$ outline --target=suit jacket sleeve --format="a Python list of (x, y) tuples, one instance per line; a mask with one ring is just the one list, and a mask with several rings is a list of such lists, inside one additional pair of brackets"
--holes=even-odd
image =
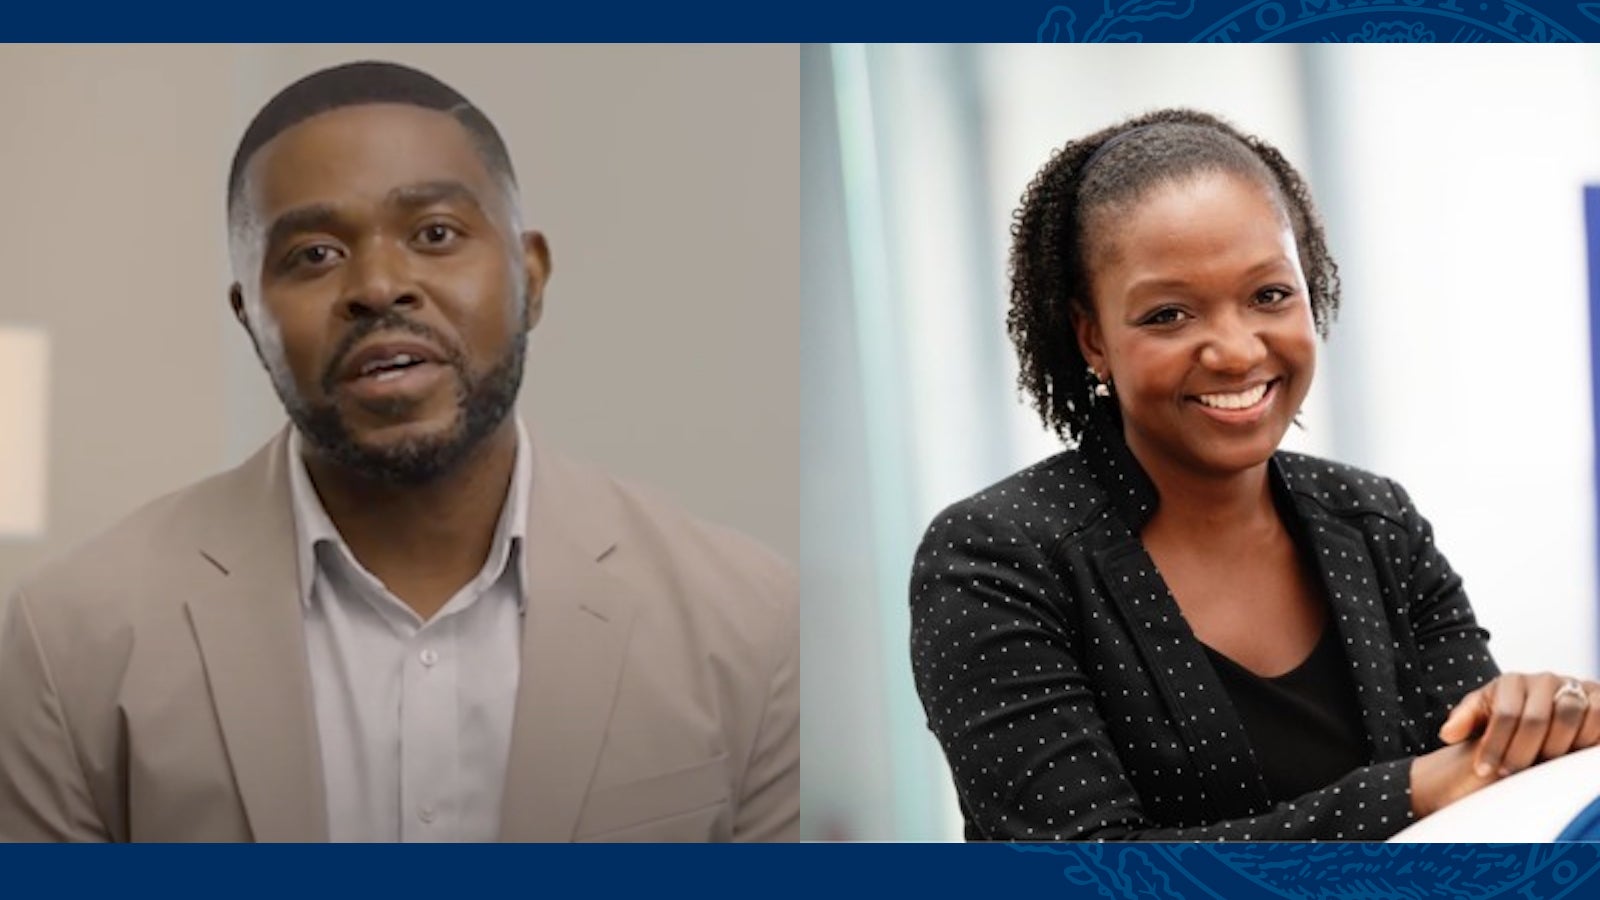
[[(942, 744), (968, 818), (984, 838), (1003, 840), (1126, 839), (1180, 840), (1352, 840), (1385, 838), (1412, 821), (1408, 757), (1361, 767), (1330, 785), (1246, 818), (1210, 822), (1154, 823), (1126, 774), (1097, 705), (1095, 687), (1074, 656), (1074, 608), (1050, 559), (1034, 540), (1001, 516), (957, 507), (930, 530), (918, 551), (911, 590), (913, 672), (931, 727)], [(1433, 548), (1426, 523), (1412, 511), (1412, 576), (1408, 581), (1422, 669), (1431, 691), (1483, 677), (1481, 669), (1462, 669), (1463, 650), (1489, 659), (1457, 579)]]
[(96, 810), (79, 759), (46, 651), (39, 637), (27, 598), (19, 591), (0, 614), (0, 842), (106, 841), (110, 837)]
[[(753, 749), (739, 793), (739, 804), (733, 831), (735, 841), (798, 841), (800, 832), (800, 724), (798, 671), (799, 641), (797, 606), (787, 602), (773, 653), (775, 662)], [(786, 572), (784, 578), (785, 596), (791, 597), (796, 593), (792, 574)]]

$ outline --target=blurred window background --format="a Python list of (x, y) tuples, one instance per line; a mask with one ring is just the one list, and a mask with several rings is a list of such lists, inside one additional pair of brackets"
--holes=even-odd
[(910, 681), (906, 584), (919, 534), (939, 509), (1060, 448), (1015, 392), (1016, 363), (1004, 330), (1010, 219), (1025, 186), (1056, 146), (1147, 109), (1183, 104), (1219, 114), (1277, 146), (1311, 182), (1343, 277), (1343, 311), (1321, 353), (1314, 391), (1287, 446), (1372, 469), (1402, 483), (1435, 526), (1437, 543), (1461, 574), (1503, 669), (1597, 675), (1595, 491), (1583, 185), (1600, 182), (1600, 49), (1581, 46), (1325, 46), (814, 46), (802, 48), (802, 494), (804, 825), (807, 839), (944, 840), (961, 837), (954, 792)]

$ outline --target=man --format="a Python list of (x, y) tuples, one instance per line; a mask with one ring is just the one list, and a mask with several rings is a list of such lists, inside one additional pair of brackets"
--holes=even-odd
[(241, 467), (157, 501), (21, 586), (0, 619), (0, 840), (784, 840), (798, 837), (798, 646), (795, 581), (790, 569), (750, 541), (699, 522), (532, 442), (511, 411), (521, 380), (526, 334), (538, 321), (551, 258), (542, 235), (520, 229), (515, 175), (498, 132), (469, 101), (428, 75), (397, 65), (361, 62), (316, 73), (283, 90), (251, 122), (235, 155), (228, 190), (233, 312), (251, 340), (293, 424)]

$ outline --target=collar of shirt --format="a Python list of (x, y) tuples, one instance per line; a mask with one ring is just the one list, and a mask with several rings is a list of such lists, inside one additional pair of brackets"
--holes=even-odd
[[(376, 581), (354, 557), (325, 510), (306, 470), (303, 457), (303, 440), (297, 428), (291, 426), (287, 447), (291, 503), (295, 527), (300, 596), (303, 605), (308, 606), (314, 601), (313, 587), (320, 563), (317, 547), (324, 545), (335, 551), (351, 570)], [(526, 599), (521, 580), (521, 557), (524, 551), (532, 473), (532, 447), (522, 420), (519, 416), (516, 420), (517, 448), (512, 477), (485, 565), (475, 580), (487, 585), (502, 575), (508, 565), (515, 566), (516, 595), (520, 609), (525, 607)]]

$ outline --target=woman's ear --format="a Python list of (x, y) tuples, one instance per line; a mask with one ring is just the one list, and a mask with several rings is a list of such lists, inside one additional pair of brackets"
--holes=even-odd
[(1104, 380), (1110, 376), (1104, 349), (1104, 339), (1097, 319), (1092, 312), (1075, 309), (1071, 315), (1074, 329), (1081, 353), (1088, 364)]

